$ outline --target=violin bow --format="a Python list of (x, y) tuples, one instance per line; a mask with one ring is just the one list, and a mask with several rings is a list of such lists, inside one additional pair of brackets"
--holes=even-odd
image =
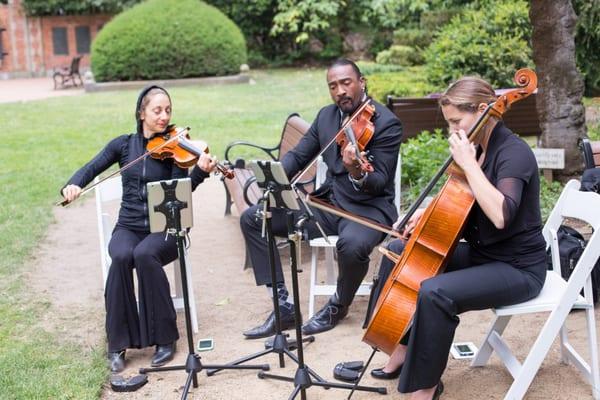
[(190, 130), (188, 126), (187, 128), (179, 128), (176, 134), (172, 137), (168, 139), (163, 143), (154, 147), (130, 162), (121, 168), (115, 171), (107, 176), (87, 187), (83, 190), (77, 198), (70, 202), (65, 199), (54, 204), (57, 206), (66, 206), (72, 203), (80, 197), (87, 193), (100, 184), (134, 165), (136, 163), (142, 160), (147, 157), (153, 152), (158, 150), (182, 136)]

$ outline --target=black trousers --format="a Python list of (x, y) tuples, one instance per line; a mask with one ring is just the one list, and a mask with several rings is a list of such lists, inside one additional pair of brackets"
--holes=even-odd
[[(383, 240), (384, 234), (351, 221), (317, 209), (313, 209), (314, 216), (326, 234), (339, 236), (336, 246), (338, 261), (337, 295), (339, 303), (346, 306), (351, 304), (356, 293), (368, 270), (370, 253), (377, 244)], [(249, 208), (242, 215), (240, 219), (241, 228), (254, 270), (256, 285), (264, 285), (271, 282), (270, 269), (268, 258), (268, 246), (266, 238), (261, 237), (262, 219), (257, 217), (256, 213), (261, 207), (257, 205)], [(285, 211), (278, 209), (272, 209), (272, 228), (274, 236), (287, 236), (287, 231)], [(311, 220), (306, 225), (307, 234), (309, 238), (320, 237), (321, 233), (316, 226), (315, 221)], [(276, 282), (284, 282), (280, 258), (277, 249), (275, 249)], [(294, 211), (296, 219), (304, 211)]]
[[(147, 233), (131, 231), (118, 226), (114, 231), (109, 244), (109, 252), (112, 262), (108, 275), (105, 289), (106, 329), (108, 340), (108, 352), (114, 352), (129, 348), (140, 348), (158, 344), (170, 344), (179, 338), (176, 322), (176, 314), (170, 293), (169, 281), (162, 267), (177, 258), (176, 240), (170, 235), (165, 239), (165, 233)], [(133, 271), (134, 267), (137, 273), (138, 285), (139, 313), (134, 290)]]
[[(444, 273), (426, 280), (422, 282), (417, 300), (417, 305), (411, 328), (400, 342), (408, 346), (406, 355), (399, 381), (398, 390), (403, 393), (407, 393), (437, 385), (447, 364), (449, 352), (459, 320), (458, 314), (468, 311), (485, 309), (520, 303), (537, 296), (543, 287), (546, 271), (546, 262), (522, 268), (516, 268), (504, 262), (485, 260), (474, 255), (467, 243), (459, 243), (448, 263)], [(394, 266), (390, 260), (384, 257), (380, 267), (380, 284), (374, 296), (378, 296), (381, 288)], [(399, 255), (405, 246), (402, 241), (396, 240), (389, 243), (388, 248)]]

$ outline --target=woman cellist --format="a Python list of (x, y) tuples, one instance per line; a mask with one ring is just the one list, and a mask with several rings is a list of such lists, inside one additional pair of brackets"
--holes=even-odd
[[(127, 169), (122, 168), (123, 195), (118, 220), (108, 247), (112, 262), (107, 278), (105, 290), (106, 326), (108, 341), (107, 359), (112, 372), (119, 372), (125, 368), (125, 349), (130, 348), (140, 348), (156, 345), (156, 351), (152, 359), (152, 366), (160, 366), (172, 360), (175, 350), (175, 344), (179, 336), (176, 323), (176, 315), (170, 293), (169, 284), (162, 267), (177, 258), (176, 242), (173, 236), (162, 233), (150, 233), (146, 200), (146, 182), (187, 177), (188, 170), (177, 166), (172, 158), (161, 160), (150, 157), (138, 158), (145, 153), (149, 139), (168, 128), (171, 117), (171, 99), (165, 89), (157, 86), (150, 86), (142, 90), (138, 98), (135, 113), (137, 132), (119, 136), (110, 141), (98, 155), (73, 175), (61, 192), (67, 203), (73, 201), (82, 193), (82, 189), (98, 175), (115, 163), (122, 167), (137, 159), (141, 160)], [(205, 179), (216, 166), (216, 160), (203, 151), (190, 175), (193, 189)], [(134, 267), (137, 273), (139, 290), (139, 314), (134, 291), (133, 272)]]
[[(469, 215), (464, 231), (465, 242), (460, 242), (450, 257), (444, 273), (423, 281), (418, 292), (416, 308), (411, 327), (394, 350), (385, 366), (371, 371), (372, 376), (379, 379), (393, 379), (400, 376), (398, 390), (403, 393), (411, 393), (411, 400), (438, 399), (444, 388), (440, 379), (446, 366), (449, 351), (459, 319), (458, 314), (468, 311), (485, 309), (523, 302), (538, 295), (544, 283), (546, 270), (546, 258), (539, 202), (539, 178), (536, 160), (529, 146), (505, 127), (501, 120), (490, 119), (484, 127), (484, 137), (488, 137), (487, 143), (480, 143), (478, 147), (469, 141), (466, 134), (491, 102), (496, 99), (494, 91), (486, 81), (476, 77), (463, 77), (448, 87), (439, 101), (444, 117), (449, 126), (449, 146), (454, 162), (462, 169), (475, 198), (475, 203)], [(386, 280), (394, 266), (393, 262), (384, 257), (380, 269), (381, 281)], [(409, 221), (404, 231), (407, 235), (416, 225), (423, 212), (417, 211)], [(398, 239), (390, 243), (389, 249), (400, 255), (405, 243)]]

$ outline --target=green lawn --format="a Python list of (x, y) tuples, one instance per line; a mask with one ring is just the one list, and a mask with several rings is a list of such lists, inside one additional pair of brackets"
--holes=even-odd
[[(2, 104), (0, 108), (2, 146), (0, 150), (0, 328), (0, 399), (96, 399), (107, 376), (102, 348), (92, 350), (79, 348), (74, 343), (66, 343), (52, 332), (47, 332), (35, 322), (48, 308), (48, 300), (28, 292), (24, 277), (30, 256), (52, 220), (51, 209), (59, 198), (59, 190), (75, 170), (93, 157), (109, 139), (135, 129), (134, 112), (138, 90), (89, 94), (22, 103)], [(291, 112), (298, 112), (310, 122), (320, 107), (329, 102), (324, 69), (284, 70), (252, 73), (253, 84), (179, 88), (170, 90), (173, 102), (173, 122), (181, 126), (190, 126), (192, 138), (207, 141), (212, 153), (222, 158), (226, 144), (233, 140), (242, 139), (266, 145), (274, 145), (278, 139), (285, 119)]]

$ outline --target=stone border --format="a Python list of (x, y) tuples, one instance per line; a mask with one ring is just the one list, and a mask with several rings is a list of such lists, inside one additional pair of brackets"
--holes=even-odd
[(242, 73), (235, 75), (211, 77), (180, 79), (151, 80), (145, 81), (122, 81), (97, 83), (93, 81), (91, 82), (84, 82), (84, 86), (85, 92), (93, 92), (119, 90), (141, 89), (151, 84), (155, 84), (167, 88), (171, 87), (201, 85), (227, 84), (248, 83), (250, 80), (250, 75)]

